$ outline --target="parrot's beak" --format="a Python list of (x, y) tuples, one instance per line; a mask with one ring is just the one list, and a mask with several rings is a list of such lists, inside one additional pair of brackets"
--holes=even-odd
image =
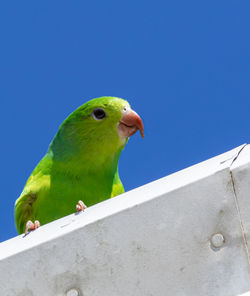
[(121, 119), (118, 124), (118, 132), (120, 136), (120, 137), (124, 137), (126, 138), (131, 136), (137, 132), (137, 130), (140, 130), (141, 136), (144, 137), (144, 130), (143, 123), (139, 115), (134, 111), (130, 109), (126, 112), (124, 113)]

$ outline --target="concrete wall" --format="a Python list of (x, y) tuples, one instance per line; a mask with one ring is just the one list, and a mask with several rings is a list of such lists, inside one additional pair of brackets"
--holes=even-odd
[(176, 173), (89, 208), (84, 213), (71, 215), (43, 226), (25, 237), (22, 235), (0, 244), (0, 295), (11, 296), (53, 296), (57, 295), (78, 296), (159, 296), (173, 295), (212, 296), (234, 296), (250, 291), (250, 267), (249, 263), (250, 227), (250, 145), (245, 145), (189, 168)]

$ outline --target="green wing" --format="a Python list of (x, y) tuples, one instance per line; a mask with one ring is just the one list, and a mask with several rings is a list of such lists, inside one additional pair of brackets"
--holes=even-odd
[(33, 221), (35, 220), (34, 213), (34, 203), (35, 203), (37, 199), (37, 195), (32, 193), (26, 193), (28, 194), (21, 195), (19, 199), (16, 201), (15, 208), (15, 221), (18, 232), (19, 233), (23, 233), (25, 228), (25, 226), (28, 220), (32, 220)]

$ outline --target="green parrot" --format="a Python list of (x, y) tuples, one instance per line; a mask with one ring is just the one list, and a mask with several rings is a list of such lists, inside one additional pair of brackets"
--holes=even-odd
[(75, 211), (75, 204), (77, 211), (82, 211), (87, 207), (84, 205), (90, 206), (123, 193), (124, 189), (118, 173), (118, 163), (120, 155), (128, 140), (128, 138), (139, 130), (143, 138), (144, 130), (142, 121), (138, 114), (130, 108), (129, 103), (125, 100), (114, 97), (101, 97), (90, 100), (78, 108), (65, 119), (51, 143), (46, 154), (38, 164), (28, 179), (26, 184), (20, 196), (16, 201), (15, 206), (15, 220), (18, 233), (25, 233), (51, 221), (70, 214)]

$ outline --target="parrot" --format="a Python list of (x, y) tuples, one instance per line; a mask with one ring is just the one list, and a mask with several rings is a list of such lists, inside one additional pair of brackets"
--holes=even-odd
[(119, 157), (129, 138), (139, 130), (144, 138), (144, 128), (142, 120), (126, 100), (115, 97), (105, 96), (89, 100), (74, 111), (63, 121), (48, 148), (47, 152), (35, 168), (28, 179), (21, 194), (15, 203), (15, 222), (18, 234), (27, 233), (38, 228), (42, 225), (70, 214), (75, 211), (79, 212), (84, 211), (87, 207), (118, 195), (124, 192), (124, 188), (119, 176), (118, 169)]

